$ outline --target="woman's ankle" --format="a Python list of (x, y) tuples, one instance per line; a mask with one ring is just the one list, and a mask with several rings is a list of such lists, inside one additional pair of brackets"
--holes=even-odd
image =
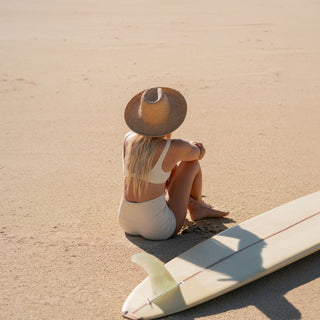
[(196, 201), (196, 202), (201, 204), (202, 202), (202, 196), (201, 195), (197, 197), (192, 195), (190, 195), (189, 202), (190, 204), (190, 201)]

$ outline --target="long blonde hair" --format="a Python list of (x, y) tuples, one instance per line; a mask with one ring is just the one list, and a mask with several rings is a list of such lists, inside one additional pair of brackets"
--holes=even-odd
[(135, 134), (127, 146), (127, 149), (125, 153), (125, 176), (127, 188), (131, 179), (132, 179), (133, 193), (136, 196), (140, 197), (143, 190), (148, 184), (150, 180), (150, 176), (152, 167), (158, 146), (160, 145), (163, 139), (171, 139), (171, 133), (163, 137), (149, 137)]

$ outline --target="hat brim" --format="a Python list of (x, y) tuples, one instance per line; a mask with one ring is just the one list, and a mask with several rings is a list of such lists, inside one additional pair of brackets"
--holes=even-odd
[(168, 98), (170, 106), (171, 106), (169, 115), (166, 121), (162, 123), (155, 125), (151, 125), (142, 120), (139, 116), (139, 108), (141, 100), (142, 95), (145, 90), (142, 91), (137, 94), (130, 100), (125, 109), (125, 120), (129, 128), (133, 131), (139, 134), (146, 136), (152, 136), (157, 137), (164, 136), (172, 132), (178, 128), (183, 122), (185, 118), (187, 110), (187, 104), (185, 99), (181, 93), (176, 90), (170, 88), (164, 87), (160, 87)]

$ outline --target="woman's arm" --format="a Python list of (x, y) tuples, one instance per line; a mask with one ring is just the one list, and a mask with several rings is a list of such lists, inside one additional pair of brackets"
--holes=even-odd
[(184, 140), (177, 139), (173, 140), (173, 141), (175, 157), (177, 161), (188, 161), (201, 160), (204, 156), (206, 151), (202, 143), (194, 142), (193, 141), (189, 142)]

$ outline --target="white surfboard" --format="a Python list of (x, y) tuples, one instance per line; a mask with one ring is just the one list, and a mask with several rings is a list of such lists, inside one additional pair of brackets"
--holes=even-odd
[(124, 318), (131, 319), (153, 319), (161, 317), (187, 309), (223, 294), (270, 273), (310, 254), (320, 249), (320, 191), (314, 193), (288, 203), (239, 224), (199, 244), (163, 265), (160, 260), (149, 254), (141, 253), (133, 256), (133, 261), (144, 267), (149, 276), (136, 287), (128, 297), (123, 306), (122, 312)]

